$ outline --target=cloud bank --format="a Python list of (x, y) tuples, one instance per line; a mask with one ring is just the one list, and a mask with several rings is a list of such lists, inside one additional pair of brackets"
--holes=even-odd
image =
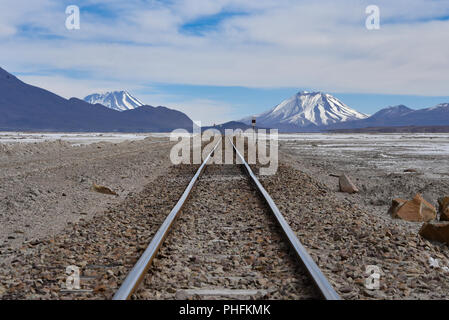
[[(332, 92), (431, 95), (449, 95), (449, 2), (441, 0), (364, 1), (360, 0), (323, 1), (227, 0), (120, 1), (89, 0), (77, 1), (81, 11), (81, 29), (68, 31), (65, 27), (65, 8), (71, 1), (41, 0), (29, 1), (3, 0), (0, 5), (0, 59), (6, 69), (29, 74), (21, 78), (46, 83), (57, 92), (65, 96), (81, 96), (108, 85), (120, 88), (138, 88), (155, 83), (199, 85), (234, 86), (262, 88), (291, 87), (310, 87)], [(379, 5), (381, 15), (381, 30), (370, 31), (365, 28), (365, 7), (371, 4)], [(56, 83), (68, 83), (64, 87)]]

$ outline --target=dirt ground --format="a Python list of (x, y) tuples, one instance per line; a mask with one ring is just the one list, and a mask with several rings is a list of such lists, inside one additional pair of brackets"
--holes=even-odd
[[(0, 144), (0, 250), (15, 249), (24, 242), (56, 234), (70, 223), (90, 219), (97, 214), (101, 213), (109, 207), (122, 201), (130, 194), (140, 192), (143, 186), (162, 174), (170, 164), (169, 157), (170, 143), (167, 138), (150, 138), (139, 141), (129, 141), (118, 143), (102, 142), (78, 146), (73, 146), (68, 142), (62, 141), (22, 144)], [(108, 187), (118, 194), (118, 196), (101, 194), (92, 190), (93, 183)]]

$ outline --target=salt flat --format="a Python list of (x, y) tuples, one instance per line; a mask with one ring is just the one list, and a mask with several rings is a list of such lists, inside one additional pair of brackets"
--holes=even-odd
[(142, 140), (149, 136), (153, 136), (150, 134), (138, 134), (116, 133), (37, 133), (15, 132), (0, 132), (0, 144), (23, 143), (34, 143), (59, 140), (66, 141), (74, 145), (81, 145), (99, 142), (112, 142), (117, 143), (130, 140), (131, 141)]
[(420, 171), (428, 177), (443, 179), (449, 178), (449, 133), (442, 134), (280, 134), (279, 138), (283, 146), (295, 153), (300, 153), (316, 159), (334, 159), (339, 162), (343, 161), (347, 163), (353, 162), (367, 169), (379, 169), (389, 173), (398, 173), (410, 168)]

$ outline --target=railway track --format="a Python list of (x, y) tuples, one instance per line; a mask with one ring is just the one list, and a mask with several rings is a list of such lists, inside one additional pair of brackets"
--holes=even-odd
[(201, 165), (176, 205), (169, 214), (145, 251), (113, 297), (114, 300), (137, 299), (313, 299), (321, 298), (335, 300), (341, 299), (304, 248), (288, 225), (272, 199), (260, 183), (243, 157), (235, 147), (230, 139), (225, 139), (224, 143), (229, 143), (235, 149), (235, 157), (240, 158), (243, 164), (237, 165), (207, 165), (213, 153), (222, 143), (218, 143)]

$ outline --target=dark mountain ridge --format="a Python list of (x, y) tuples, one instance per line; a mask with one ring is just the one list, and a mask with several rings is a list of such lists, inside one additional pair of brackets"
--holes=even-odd
[(0, 68), (0, 130), (7, 131), (39, 131), (100, 132), (168, 132), (180, 128), (192, 131), (192, 120), (182, 112), (164, 107), (143, 106), (135, 109), (121, 112), (111, 109), (99, 104), (92, 105), (80, 99), (72, 98), (68, 100), (44, 89), (27, 84)]
[(407, 107), (403, 105), (389, 107), (382, 109), (366, 119), (350, 121), (332, 125), (326, 127), (325, 130), (355, 129), (373, 127), (412, 127), (446, 126), (449, 125), (449, 103), (443, 103), (436, 106), (428, 108), (416, 110)]

